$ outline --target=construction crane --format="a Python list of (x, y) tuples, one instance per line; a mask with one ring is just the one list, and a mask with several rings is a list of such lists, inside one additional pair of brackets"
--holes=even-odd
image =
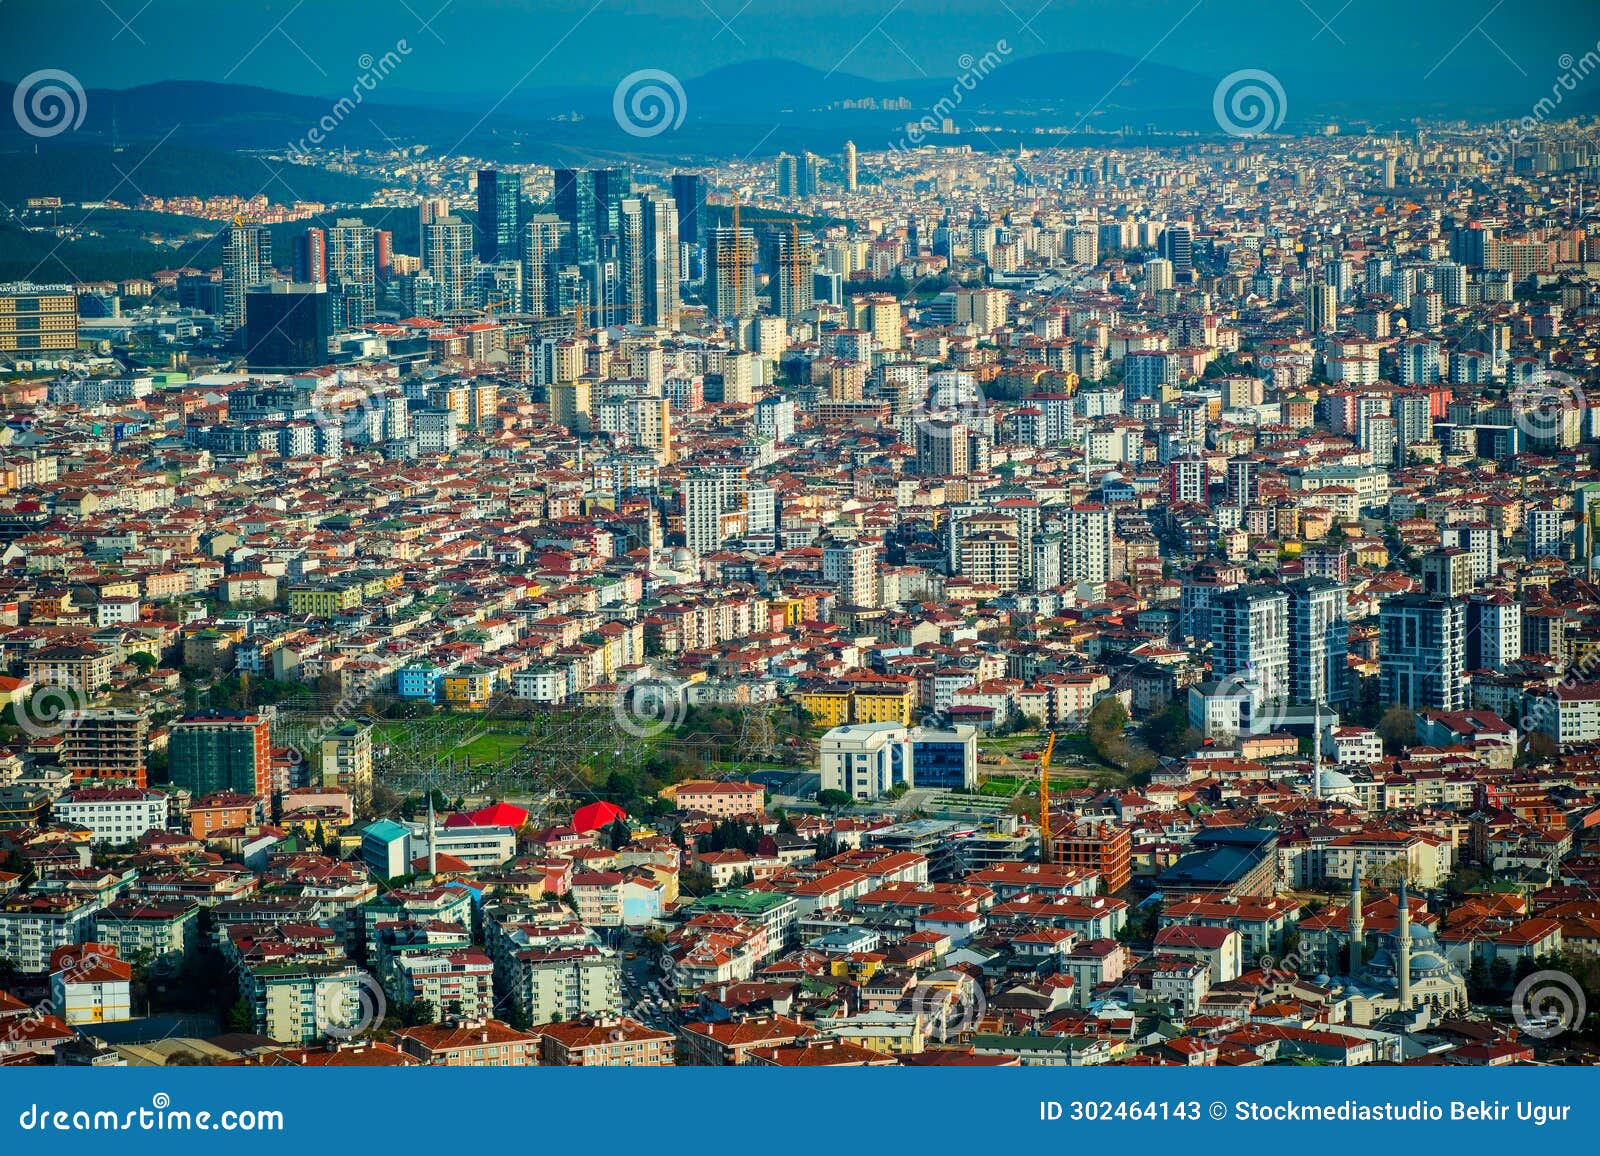
[(1049, 767), (1056, 735), (1052, 730), (1039, 760), (1040, 834), (1040, 863), (1051, 863), (1053, 847), (1052, 840), (1049, 789)]

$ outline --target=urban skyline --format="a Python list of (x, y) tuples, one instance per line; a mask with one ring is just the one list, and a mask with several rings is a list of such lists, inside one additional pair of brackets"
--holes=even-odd
[[(24, 41), (45, 15), (27, 2), (0, 9), (23, 56), (0, 154), (0, 1067), (1100, 1067), (1145, 1096), (1151, 1067), (1466, 1069), (1600, 1066), (1600, 76), (1599, 14), (1585, 6), (1422, 6), (1378, 49), (1367, 2), (1244, 14), (1228, 0), (1100, 5), (739, 9), (449, 2), (434, 13), (243, 5), (204, 88), (111, 94), (105, 76), (185, 75), (173, 56), (220, 19), (180, 0), (122, 15), (110, 0), (85, 28)], [(772, 63), (750, 24), (788, 19), (791, 40), (824, 21), (803, 71)], [(354, 31), (380, 35), (350, 86), (321, 65)], [(847, 67), (893, 75), (962, 41), (951, 70), (854, 87)], [(485, 107), (502, 54), (535, 22), (525, 74)], [(1401, 63), (1432, 96), (1344, 91)], [(142, 63), (85, 63), (102, 32)], [(708, 84), (719, 62), (771, 86)], [(283, 53), (325, 78), (292, 82)], [(1053, 52), (1084, 65), (1054, 84)]]

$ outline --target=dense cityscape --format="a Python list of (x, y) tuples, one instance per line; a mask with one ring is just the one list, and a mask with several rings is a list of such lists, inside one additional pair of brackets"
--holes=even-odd
[[(990, 136), (967, 116), (1014, 47), (1002, 39), (932, 108), (871, 98), (899, 131), (837, 147), (662, 158), (685, 94), (670, 74), (627, 76), (613, 107), (641, 153), (553, 165), (393, 140), (350, 145), (339, 106), (274, 160), (274, 181), (147, 195), (136, 171), (94, 197), (46, 187), (6, 208), (0, 249), (49, 253), (0, 295), (0, 1066), (1467, 1066), (1600, 1064), (1600, 255), (1600, 120), (1544, 106), (1514, 121), (1416, 120), (1403, 126), (1289, 119), (1274, 76), (1235, 73), (1216, 87), (1212, 129)], [(15, 94), (20, 131), (45, 141), (70, 124), (83, 88), (46, 77), (66, 116)], [(120, 221), (144, 235), (140, 269), (76, 265)]]

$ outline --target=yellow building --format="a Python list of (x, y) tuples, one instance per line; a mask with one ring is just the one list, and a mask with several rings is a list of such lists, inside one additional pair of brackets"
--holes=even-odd
[(830, 687), (822, 689), (801, 692), (798, 696), (799, 703), (815, 724), (828, 729), (849, 723), (852, 695), (848, 687)]
[(903, 688), (899, 686), (856, 690), (853, 697), (851, 721), (857, 723), (891, 722), (906, 726), (911, 726), (917, 699), (915, 684)]
[(329, 617), (360, 605), (363, 597), (361, 587), (357, 586), (342, 587), (306, 587), (292, 588), (289, 593), (289, 608), (291, 614), (315, 617)]
[(782, 598), (771, 600), (769, 606), (782, 612), (782, 624), (787, 627), (797, 626), (805, 620), (806, 608), (805, 600), (794, 598)]
[(489, 670), (476, 667), (464, 667), (446, 674), (442, 681), (442, 693), (445, 704), (458, 709), (481, 710), (486, 707), (492, 695), (493, 675)]

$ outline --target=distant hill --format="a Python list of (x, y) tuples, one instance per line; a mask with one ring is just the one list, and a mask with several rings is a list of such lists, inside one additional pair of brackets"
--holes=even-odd
[(0, 201), (15, 205), (29, 197), (59, 196), (66, 202), (115, 200), (134, 205), (142, 195), (165, 197), (177, 195), (250, 195), (258, 190), (276, 203), (298, 200), (359, 203), (369, 199), (376, 186), (372, 181), (311, 166), (289, 165), (218, 148), (196, 147), (175, 137), (161, 144), (145, 140), (116, 151), (104, 144), (79, 144), (75, 134), (62, 143), (44, 142), (37, 152), (17, 150), (0, 156)]
[[(327, 144), (376, 148), (394, 142), (511, 161), (577, 166), (651, 157), (665, 164), (711, 156), (762, 155), (805, 149), (833, 154), (849, 138), (866, 151), (900, 141), (906, 124), (939, 107), (980, 147), (1014, 147), (1042, 127), (1213, 133), (1212, 94), (1220, 76), (1096, 50), (998, 56), (967, 62), (968, 88), (953, 75), (875, 80), (843, 70), (830, 73), (780, 58), (745, 61), (681, 80), (685, 109), (681, 125), (655, 136), (631, 135), (615, 122), (611, 86), (576, 86), (436, 94), (381, 84), (356, 107), (347, 106)], [(174, 81), (117, 90), (89, 90), (83, 126), (45, 141), (26, 136), (11, 117), (0, 117), (0, 151), (8, 147), (47, 157), (57, 151), (115, 144), (131, 147), (174, 135), (138, 176), (158, 184), (181, 166), (190, 182), (209, 165), (173, 162), (180, 149), (251, 150), (285, 155), (350, 92), (304, 95), (234, 84)], [(1313, 84), (1285, 74), (1290, 129), (1321, 119), (1400, 126), (1416, 115), (1511, 117), (1530, 112), (1526, 106), (1500, 107), (1495, 92), (1484, 92), (1481, 108), (1450, 107), (1424, 96), (1408, 98), (1388, 82), (1351, 72), (1340, 85)], [(74, 181), (75, 161), (29, 161), (22, 168), (39, 168), (68, 195), (97, 196), (106, 166)], [(1600, 113), (1600, 76), (1551, 113), (1552, 117)], [(35, 188), (35, 175), (8, 172), (0, 164), (0, 197)], [(299, 190), (310, 199), (349, 199), (348, 185)], [(219, 190), (238, 191), (232, 178), (248, 176), (226, 167), (217, 169)], [(969, 122), (979, 118), (989, 131), (984, 138), (970, 132)], [(0, 102), (8, 102), (15, 86), (0, 82)], [(878, 108), (843, 108), (870, 99)], [(1073, 145), (1081, 140), (1056, 136), (1052, 143)]]

